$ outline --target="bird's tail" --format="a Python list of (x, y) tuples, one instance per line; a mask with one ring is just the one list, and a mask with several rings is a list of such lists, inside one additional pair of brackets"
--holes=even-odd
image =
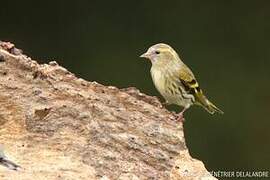
[(196, 97), (197, 100), (202, 107), (207, 111), (212, 114), (214, 114), (216, 112), (222, 114), (223, 114), (225, 113), (221, 110), (211, 102), (208, 100), (206, 96), (204, 96), (202, 92), (197, 92), (195, 97)]
[(225, 113), (221, 110), (207, 99), (206, 98), (207, 104), (202, 106), (210, 113), (213, 114), (216, 112), (222, 114), (223, 114)]

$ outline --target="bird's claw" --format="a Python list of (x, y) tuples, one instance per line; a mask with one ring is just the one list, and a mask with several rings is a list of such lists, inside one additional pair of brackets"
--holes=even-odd
[(181, 123), (185, 122), (185, 117), (184, 119), (183, 113), (179, 113), (177, 116), (177, 117), (176, 121)]
[(171, 104), (167, 101), (161, 103), (162, 107), (167, 107), (165, 106), (169, 105)]

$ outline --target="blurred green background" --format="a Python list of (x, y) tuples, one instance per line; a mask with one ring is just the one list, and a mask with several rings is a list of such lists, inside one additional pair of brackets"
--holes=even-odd
[[(160, 96), (154, 87), (150, 75), (150, 63), (138, 57), (150, 46), (159, 42), (166, 42), (176, 49), (182, 59), (194, 72), (202, 87), (210, 99), (224, 111), (224, 115), (211, 115), (199, 107), (192, 107), (186, 114), (186, 121), (184, 125), (185, 135), (191, 155), (203, 161), (208, 170), (270, 170), (270, 120), (269, 116), (270, 106), (270, 0), (249, 1), (245, 0), (234, 1), (230, 0), (210, 1), (188, 0), (166, 1), (64, 1), (2, 1), (0, 8), (0, 39), (4, 41), (10, 41), (34, 59), (38, 59), (41, 64), (54, 60), (74, 73), (78, 76), (90, 81), (95, 81), (107, 85), (113, 85), (121, 88), (132, 86), (136, 87), (146, 94)], [(179, 108), (173, 106), (168, 108), (179, 112)]]

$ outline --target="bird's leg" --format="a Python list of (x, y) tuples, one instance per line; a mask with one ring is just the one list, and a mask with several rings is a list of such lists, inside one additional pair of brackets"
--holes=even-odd
[(169, 105), (171, 104), (166, 100), (166, 101), (161, 103), (162, 105), (162, 107), (166, 107), (164, 106)]
[(184, 122), (185, 121), (184, 116), (184, 112), (189, 108), (186, 107), (185, 106), (181, 112), (177, 114), (177, 120), (176, 121), (180, 122)]

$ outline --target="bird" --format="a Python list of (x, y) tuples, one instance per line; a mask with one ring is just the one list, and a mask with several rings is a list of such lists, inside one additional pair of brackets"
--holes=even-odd
[(225, 113), (221, 110), (211, 102), (207, 99), (199, 85), (199, 84), (190, 68), (182, 61), (177, 53), (170, 45), (163, 43), (159, 43), (152, 46), (143, 54), (140, 57), (150, 60), (152, 65), (150, 70), (153, 82), (156, 88), (163, 97), (164, 97), (165, 101), (163, 104), (167, 105), (174, 104), (184, 108), (178, 114), (177, 121), (184, 122), (184, 112), (188, 109), (193, 105), (198, 105), (202, 107), (211, 114), (218, 113), (222, 114)]

